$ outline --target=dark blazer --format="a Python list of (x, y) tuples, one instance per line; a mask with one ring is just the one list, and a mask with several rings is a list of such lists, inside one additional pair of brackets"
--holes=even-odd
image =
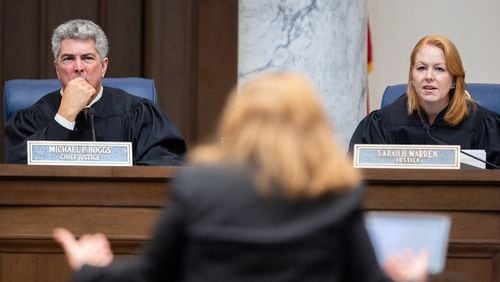
[(115, 263), (106, 268), (84, 267), (74, 275), (75, 281), (387, 281), (378, 265), (363, 223), (361, 204), (363, 195), (362, 187), (354, 188), (345, 192), (313, 200), (286, 200), (279, 197), (261, 197), (254, 186), (252, 169), (247, 168), (207, 166), (184, 168), (175, 181), (170, 202), (161, 218), (150, 244), (143, 256), (127, 264)]

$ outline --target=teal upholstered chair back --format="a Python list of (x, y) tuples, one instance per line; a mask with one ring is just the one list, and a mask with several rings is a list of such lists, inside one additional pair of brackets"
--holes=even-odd
[[(466, 86), (467, 90), (476, 102), (483, 107), (500, 114), (500, 84), (476, 83), (468, 83)], [(382, 108), (388, 105), (405, 93), (407, 88), (407, 84), (397, 84), (395, 85), (391, 85), (386, 88), (383, 95), (381, 105)]]
[[(58, 89), (61, 87), (60, 82), (56, 79), (13, 79), (5, 82), (3, 95), (4, 118), (4, 122), (11, 118), (16, 112), (22, 109), (28, 108), (45, 95)], [(157, 94), (154, 82), (152, 79), (139, 78), (135, 77), (131, 77), (127, 78), (104, 78), (103, 85), (122, 89), (131, 94), (148, 99), (155, 103), (157, 100)]]

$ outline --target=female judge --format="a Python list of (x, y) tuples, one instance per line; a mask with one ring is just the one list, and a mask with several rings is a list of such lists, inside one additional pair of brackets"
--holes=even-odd
[[(485, 149), (487, 161), (497, 166), (500, 166), (500, 116), (493, 112), (480, 106), (474, 101), (466, 90), (465, 73), (459, 53), (454, 44), (447, 37), (434, 35), (424, 37), (418, 41), (411, 54), (407, 94), (403, 95), (387, 107), (372, 112), (360, 122), (353, 135), (350, 142), (350, 151), (357, 144), (441, 144), (460, 145), (462, 149)], [(489, 168), (495, 167), (488, 164)]]

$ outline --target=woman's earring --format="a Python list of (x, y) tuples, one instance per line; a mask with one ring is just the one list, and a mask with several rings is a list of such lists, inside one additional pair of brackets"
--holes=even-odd
[(456, 85), (456, 84), (454, 81), (451, 86), (451, 89), (455, 89)]

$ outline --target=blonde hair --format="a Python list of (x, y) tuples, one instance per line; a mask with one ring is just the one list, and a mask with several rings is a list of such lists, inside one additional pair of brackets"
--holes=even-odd
[(407, 109), (409, 114), (413, 113), (414, 111), (421, 112), (421, 104), (415, 89), (412, 83), (412, 70), (415, 65), (416, 54), (426, 45), (434, 46), (440, 48), (444, 54), (446, 66), (450, 74), (452, 75), (455, 88), (450, 89), (449, 95), (450, 97), (449, 108), (444, 117), (445, 122), (453, 126), (457, 125), (459, 123), (465, 118), (469, 111), (469, 105), (472, 100), (466, 90), (465, 77), (465, 71), (458, 51), (454, 44), (446, 37), (438, 35), (434, 35), (424, 37), (418, 41), (411, 54), (410, 62), (408, 87), (407, 91), (408, 99)]
[(285, 196), (293, 198), (300, 197), (317, 197), (328, 192), (349, 188), (359, 183), (360, 179), (359, 172), (352, 167), (352, 163), (338, 145), (336, 141), (327, 118), (309, 82), (303, 77), (297, 74), (285, 73), (276, 73), (261, 76), (246, 83), (238, 89), (233, 90), (230, 96), (220, 122), (217, 135), (223, 137), (223, 143), (216, 142), (199, 147), (190, 154), (189, 159), (193, 164), (208, 163), (251, 163), (256, 165), (257, 169), (255, 180), (259, 191), (269, 194), (273, 185), (277, 184)]

